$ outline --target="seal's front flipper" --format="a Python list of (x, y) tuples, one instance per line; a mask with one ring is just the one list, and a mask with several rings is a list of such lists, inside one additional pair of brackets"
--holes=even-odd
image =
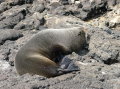
[(67, 57), (64, 57), (60, 63), (60, 67), (58, 69), (58, 73), (61, 74), (70, 73), (71, 72), (80, 70), (80, 69), (75, 62), (71, 59)]

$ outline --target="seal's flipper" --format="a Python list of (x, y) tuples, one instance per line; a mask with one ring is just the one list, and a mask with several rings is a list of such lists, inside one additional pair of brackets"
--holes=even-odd
[(58, 69), (58, 73), (62, 74), (69, 73), (75, 71), (79, 71), (80, 69), (73, 60), (67, 57), (64, 57), (61, 62), (60, 65), (60, 67)]

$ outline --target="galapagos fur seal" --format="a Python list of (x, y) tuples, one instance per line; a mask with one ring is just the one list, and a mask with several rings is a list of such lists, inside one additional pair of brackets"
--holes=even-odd
[(34, 36), (22, 47), (21, 48), (18, 52), (15, 58), (15, 66), (18, 73), (18, 74), (22, 75), (26, 73), (41, 75), (47, 77), (53, 77), (59, 75), (58, 69), (60, 68), (59, 62), (55, 62), (57, 57), (60, 55), (65, 55), (74, 52), (78, 52), (83, 46), (86, 42), (86, 40), (84, 28), (82, 28), (74, 27), (74, 28), (56, 29), (51, 29), (43, 30), (39, 32)]

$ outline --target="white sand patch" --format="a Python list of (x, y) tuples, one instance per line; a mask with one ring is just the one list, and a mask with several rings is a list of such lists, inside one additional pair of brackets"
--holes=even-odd
[(88, 63), (85, 63), (78, 61), (79, 64), (87, 66), (85, 65), (88, 65)]
[(5, 70), (9, 68), (10, 66), (8, 62), (0, 60), (0, 68), (1, 70)]
[(103, 71), (101, 73), (104, 75), (107, 73)]

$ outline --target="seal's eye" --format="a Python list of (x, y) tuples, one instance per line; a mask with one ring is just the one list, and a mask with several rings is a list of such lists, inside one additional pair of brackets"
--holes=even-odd
[(83, 35), (84, 35), (84, 31), (80, 31), (78, 34), (78, 36)]
[(82, 34), (82, 32), (80, 32), (79, 31), (78, 36)]

